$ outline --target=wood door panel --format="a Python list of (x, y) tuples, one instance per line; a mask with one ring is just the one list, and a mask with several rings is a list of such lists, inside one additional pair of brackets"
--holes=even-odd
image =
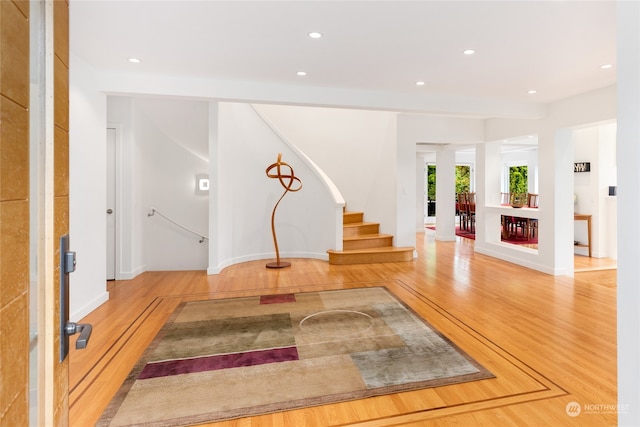
[[(54, 103), (53, 108), (54, 128), (52, 129), (53, 139), (54, 174), (53, 227), (54, 261), (55, 268), (54, 279), (54, 294), (55, 302), (54, 318), (55, 324), (59, 325), (60, 305), (58, 296), (60, 292), (60, 250), (59, 245), (60, 237), (69, 233), (69, 79), (68, 56), (68, 2), (60, 0), (53, 2), (54, 40), (54, 80), (53, 95)], [(68, 356), (60, 364), (59, 360), (60, 326), (56, 326), (55, 331), (53, 382), (53, 405), (54, 409), (53, 422), (55, 426), (65, 426), (69, 425), (68, 412), (68, 396), (69, 386), (68, 382), (69, 360)]]
[(63, 63), (56, 54), (54, 61), (54, 120), (55, 126), (68, 132), (69, 128), (69, 94), (68, 66)]
[(54, 193), (56, 197), (65, 196), (69, 196), (69, 136), (68, 132), (61, 128), (57, 127), (55, 129), (54, 144), (54, 167), (55, 171), (54, 182)]
[(0, 390), (0, 425), (28, 425), (29, 343), (29, 204), (28, 198), (29, 184), (29, 135), (28, 131), (29, 81), (29, 6), (27, 2), (19, 3), (0, 1), (0, 258), (0, 376), (2, 383)]
[(0, 200), (27, 200), (29, 191), (29, 121), (28, 110), (24, 107), (1, 95), (0, 103)]
[(0, 82), (2, 95), (25, 107), (29, 106), (29, 29), (28, 12), (24, 13), (15, 3), (8, 1), (0, 1), (0, 26), (1, 30), (0, 45), (0, 73), (1, 77)]
[(54, 48), (56, 56), (59, 58), (67, 69), (69, 68), (69, 25), (68, 2), (65, 0), (59, 0), (54, 2), (54, 21), (55, 25), (54, 42)]
[[(4, 201), (0, 203), (0, 254), (2, 258), (0, 269), (0, 280), (2, 284), (0, 295), (0, 307), (4, 307), (20, 296), (28, 292), (29, 284), (29, 239), (24, 237), (29, 235), (29, 204), (27, 200), (18, 201)], [(2, 329), (3, 337), (8, 332)], [(8, 327), (13, 326), (9, 322)]]

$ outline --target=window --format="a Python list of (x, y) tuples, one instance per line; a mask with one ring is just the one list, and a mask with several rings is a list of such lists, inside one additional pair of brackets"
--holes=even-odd
[(456, 165), (456, 176), (455, 187), (456, 193), (467, 192), (471, 192), (471, 182), (470, 178), (471, 172), (471, 167), (468, 165)]
[(436, 212), (436, 165), (427, 165), (426, 169), (426, 183), (427, 205), (427, 216), (435, 216)]
[[(425, 168), (426, 176), (426, 181), (425, 185), (426, 191), (426, 202), (427, 206), (426, 208), (427, 216), (436, 216), (436, 166), (432, 164), (428, 164)], [(456, 165), (455, 172), (455, 190), (456, 194), (462, 192), (467, 192), (471, 191), (471, 165)]]
[(526, 194), (528, 191), (528, 168), (525, 164), (525, 166), (513, 166), (509, 167), (509, 193), (514, 194)]

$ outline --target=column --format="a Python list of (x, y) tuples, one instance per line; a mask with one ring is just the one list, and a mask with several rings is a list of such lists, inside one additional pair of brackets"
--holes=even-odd
[(638, 185), (640, 181), (640, 123), (638, 119), (640, 112), (640, 2), (617, 1), (618, 33), (617, 44), (617, 139), (618, 189), (617, 193), (619, 234), (617, 255), (618, 275), (617, 285), (618, 301), (617, 313), (618, 321), (618, 405), (625, 405), (618, 412), (618, 426), (640, 426), (640, 367), (637, 362), (640, 355), (639, 327), (640, 323), (640, 287), (637, 279), (640, 275), (640, 264), (637, 257), (640, 252), (640, 222), (628, 220), (632, 217), (627, 213), (640, 211), (640, 198), (638, 198)]
[(436, 152), (436, 239), (444, 241), (452, 241), (456, 239), (455, 232), (455, 151), (447, 150)]

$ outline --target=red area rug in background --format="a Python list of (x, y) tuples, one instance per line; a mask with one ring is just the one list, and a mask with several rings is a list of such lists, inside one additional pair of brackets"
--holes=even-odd
[[(527, 244), (531, 245), (538, 244), (538, 239), (535, 237), (528, 239), (520, 235), (510, 235), (509, 238), (505, 239), (504, 236), (501, 240), (508, 243), (517, 244)], [(455, 231), (457, 236), (469, 239), (475, 240), (475, 233), (470, 232), (466, 230), (462, 230), (459, 226), (457, 226)], [(425, 228), (432, 230), (436, 230), (436, 226), (426, 226)]]

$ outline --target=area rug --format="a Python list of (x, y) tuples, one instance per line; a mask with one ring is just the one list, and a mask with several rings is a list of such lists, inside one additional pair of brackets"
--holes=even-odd
[[(508, 243), (514, 244), (525, 245), (538, 245), (538, 237), (532, 237), (528, 238), (521, 235), (511, 234), (507, 237), (501, 236), (501, 241)], [(455, 232), (457, 236), (469, 239), (475, 240), (475, 233), (469, 231), (463, 230), (458, 226), (456, 226)], [(432, 230), (436, 230), (435, 226), (426, 226), (425, 228)]]
[[(470, 239), (475, 240), (475, 233), (473, 232), (461, 229), (460, 226), (456, 225), (455, 229), (455, 233), (456, 235), (457, 236)], [(436, 226), (426, 226), (425, 228), (436, 231)]]
[(382, 287), (352, 289), (182, 303), (175, 311), (136, 365), (98, 422), (97, 426), (182, 426), (357, 399), (386, 394), (490, 378), (494, 376)]

